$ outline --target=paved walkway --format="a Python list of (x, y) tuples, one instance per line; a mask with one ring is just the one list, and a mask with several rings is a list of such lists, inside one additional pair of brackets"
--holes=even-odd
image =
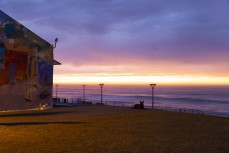
[(42, 111), (38, 110), (21, 111), (9, 112), (0, 112), (0, 123), (22, 122), (54, 122), (69, 121), (82, 118), (86, 118), (102, 116), (107, 115), (113, 115), (117, 114), (126, 113), (134, 111), (143, 111), (141, 110), (134, 110), (130, 108), (126, 107), (103, 106), (98, 106), (92, 105), (94, 106), (85, 106), (65, 107), (60, 107), (54, 108), (47, 110)]

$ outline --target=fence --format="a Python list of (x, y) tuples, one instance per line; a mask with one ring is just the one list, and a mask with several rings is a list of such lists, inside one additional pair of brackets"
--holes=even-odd
[(97, 100), (89, 100), (83, 101), (82, 99), (76, 98), (53, 98), (53, 101), (54, 105), (63, 104), (61, 105), (65, 104), (78, 105), (101, 105), (114, 106), (118, 106), (129, 107), (133, 106), (134, 103), (127, 102), (117, 101), (104, 101), (102, 104), (101, 101)]
[[(98, 105), (115, 106), (130, 107), (134, 107), (132, 106), (136, 103), (127, 102), (117, 101), (105, 101), (102, 103), (98, 100), (89, 100), (83, 101), (82, 99), (76, 98), (53, 98), (53, 103), (55, 107), (56, 104), (56, 106), (60, 105), (61, 106), (70, 106), (87, 105)], [(193, 109), (183, 108), (174, 107), (170, 107), (154, 106), (154, 109), (161, 110), (171, 111), (180, 112), (190, 113), (194, 114), (205, 115), (211, 115), (216, 116), (229, 117), (229, 114), (220, 113), (216, 112), (205, 111)], [(152, 106), (145, 106), (146, 109), (152, 109)]]
[(229, 114), (214, 112), (209, 111), (205, 111), (194, 109), (183, 108), (173, 107), (165, 107), (157, 106), (153, 108), (156, 108), (154, 109), (162, 110), (171, 111), (180, 112), (189, 113), (201, 115), (211, 115), (216, 116), (229, 117)]

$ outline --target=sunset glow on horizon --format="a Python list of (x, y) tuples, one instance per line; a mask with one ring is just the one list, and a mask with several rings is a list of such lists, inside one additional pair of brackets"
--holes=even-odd
[(54, 75), (54, 84), (97, 84), (102, 82), (105, 83), (111, 84), (128, 85), (140, 85), (152, 83), (156, 83), (162, 85), (229, 85), (229, 77), (216, 77), (196, 76), (108, 76), (100, 76), (102, 75), (96, 76), (87, 76), (81, 75), (83, 76), (77, 75)]
[[(56, 66), (54, 70), (55, 70), (54, 77), (54, 84), (97, 84), (101, 82), (110, 84), (127, 85), (139, 85), (148, 84), (153, 82), (162, 85), (229, 85), (229, 77), (223, 75), (219, 73), (209, 73), (205, 74), (201, 73), (191, 73), (195, 72), (190, 69), (187, 71), (177, 72), (176, 73), (177, 69), (170, 69), (163, 71), (163, 68), (167, 69), (167, 67), (162, 65), (157, 71), (155, 68), (156, 74), (150, 73), (149, 68), (147, 70), (147, 66), (130, 66), (126, 65), (104, 66), (76, 66), (64, 64), (65, 65)], [(167, 73), (162, 74), (166, 71)], [(79, 73), (74, 73), (77, 71)], [(169, 66), (172, 67), (172, 65)]]

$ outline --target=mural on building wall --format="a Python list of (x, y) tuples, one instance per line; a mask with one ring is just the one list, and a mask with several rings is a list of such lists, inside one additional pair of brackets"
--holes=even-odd
[(53, 46), (41, 38), (7, 15), (0, 10), (0, 110), (10, 110), (23, 109), (38, 108), (41, 106), (52, 106), (52, 95), (53, 73)]
[(4, 68), (4, 59), (5, 55), (4, 57), (5, 53), (5, 48), (1, 47), (0, 48), (0, 70), (3, 70)]

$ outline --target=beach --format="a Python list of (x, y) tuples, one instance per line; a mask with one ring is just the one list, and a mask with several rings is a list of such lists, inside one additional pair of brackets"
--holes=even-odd
[(222, 153), (229, 152), (228, 141), (229, 143), (229, 119), (224, 117), (210, 116), (186, 113), (147, 109), (145, 110), (138, 110), (125, 107), (99, 106), (91, 105), (93, 106), (60, 107), (42, 111), (35, 111), (1, 112), (0, 115), (0, 152), (87, 152), (96, 152), (100, 153), (115, 152), (154, 152), (158, 153), (162, 152), (173, 152), (200, 153), (207, 152)]

